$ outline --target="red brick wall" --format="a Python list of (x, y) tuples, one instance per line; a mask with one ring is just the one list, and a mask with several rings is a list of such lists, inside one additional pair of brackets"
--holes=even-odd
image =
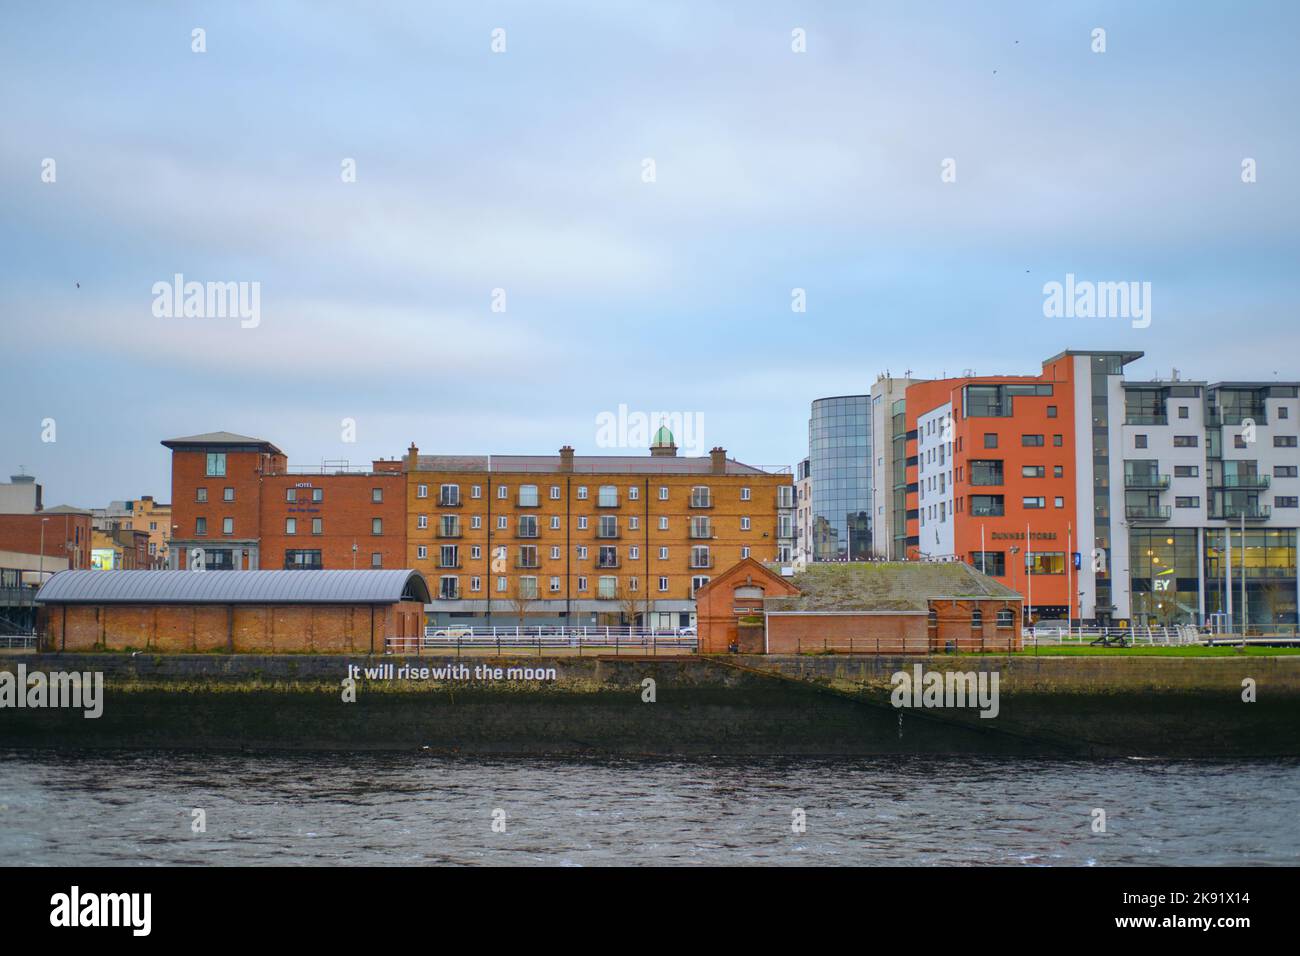
[[(1020, 629), (1021, 605), (1019, 601), (988, 600), (982, 601), (931, 601), (937, 619), (935, 627), (930, 630), (930, 649), (937, 652), (945, 651), (950, 641), (958, 651), (1003, 650), (1019, 650), (1023, 646)], [(1011, 627), (997, 627), (997, 612), (1008, 607), (1014, 615)], [(972, 627), (973, 611), (978, 608), (982, 613), (982, 627)]]
[[(239, 605), (230, 610), (226, 605), (69, 605), (65, 607), (49, 607), (43, 615), (42, 628), (47, 647), (83, 652), (102, 645), (111, 650), (135, 649), (159, 652), (199, 652), (232, 650), (237, 653), (368, 653), (372, 650), (370, 605), (273, 606)], [(404, 639), (414, 651), (423, 628), (424, 605), (410, 601), (374, 608), (374, 653), (384, 653), (386, 638)]]
[(768, 654), (813, 653), (823, 651), (869, 653), (927, 653), (930, 648), (926, 615), (922, 614), (905, 615), (829, 614), (788, 615), (780, 614), (767, 617)]
[(71, 569), (84, 569), (90, 567), (91, 537), (91, 520), (89, 514), (43, 514), (39, 512), (34, 514), (0, 514), (0, 550), (13, 551), (36, 555), (41, 553), (42, 523), (44, 518), (44, 554), (52, 557), (71, 558)]
[[(256, 539), (259, 534), (261, 475), (263, 468), (269, 468), (275, 457), (254, 451), (226, 452), (226, 473), (224, 477), (206, 475), (206, 451), (175, 450), (172, 456), (172, 522), (176, 526), (172, 538), (183, 541), (198, 538), (208, 547), (221, 548), (223, 541)], [(207, 519), (206, 536), (196, 536), (196, 523), (199, 516)], [(223, 532), (223, 518), (233, 518), (233, 532), (228, 535)], [(234, 488), (234, 501), (224, 501), (224, 488)], [(198, 502), (198, 488), (206, 488), (207, 502)], [(187, 567), (188, 555), (183, 551), (178, 557), (182, 568)], [(236, 567), (241, 567), (237, 553)]]
[[(320, 550), (324, 569), (351, 569), (353, 565), (352, 544), (357, 543), (356, 569), (372, 568), (372, 553), (380, 553), (384, 569), (407, 567), (406, 477), (400, 473), (379, 474), (307, 475), (277, 475), (264, 478), (261, 514), (261, 560), (263, 569), (283, 569), (286, 550)], [(296, 535), (286, 534), (286, 519), (293, 517), (297, 521)], [(382, 518), (382, 535), (372, 534), (372, 518)], [(321, 518), (322, 534), (312, 534), (313, 518)], [(382, 488), (382, 503), (372, 502), (372, 489)], [(322, 490), (322, 502), (311, 501), (313, 488)], [(295, 488), (298, 501), (288, 502), (286, 490)]]

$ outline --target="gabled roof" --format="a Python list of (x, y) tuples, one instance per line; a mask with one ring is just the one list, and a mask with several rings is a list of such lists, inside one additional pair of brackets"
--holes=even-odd
[(765, 611), (868, 611), (927, 612), (931, 600), (995, 599), (1020, 602), (1020, 594), (962, 562), (865, 562), (861, 563), (814, 563), (789, 580), (801, 593), (796, 597), (765, 599)]
[(210, 446), (249, 447), (266, 450), (276, 455), (284, 453), (271, 442), (256, 438), (223, 431), (208, 433), (165, 440), (161, 442), (162, 446), (174, 449), (180, 446)]
[(430, 601), (428, 586), (419, 571), (393, 570), (150, 571), (142, 570), (109, 571), (75, 570), (56, 573), (39, 591), (35, 600), (49, 604), (387, 604), (404, 600)]
[(752, 558), (744, 558), (712, 578), (695, 591), (697, 599), (711, 590), (726, 586), (741, 586), (758, 578), (759, 585), (772, 592), (790, 596), (797, 594), (797, 590), (790, 581), (762, 563)]

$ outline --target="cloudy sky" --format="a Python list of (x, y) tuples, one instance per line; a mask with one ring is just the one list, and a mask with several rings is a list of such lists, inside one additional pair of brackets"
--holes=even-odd
[[(1296, 36), (1300, 7), (1292, 3), (990, 3), (422, 2), (416, 3), (9, 4), (0, 23), (0, 318), (3, 334), (0, 471), (38, 474), (50, 505), (170, 493), (166, 437), (223, 429), (274, 440), (298, 464), (399, 455), (412, 440), (428, 453), (552, 453), (562, 444), (597, 453), (596, 416), (619, 407), (702, 415), (704, 441), (755, 465), (790, 465), (806, 454), (808, 403), (817, 396), (867, 392), (878, 373), (1031, 373), (1065, 347), (1144, 350), (1131, 375), (1300, 379)], [(1152, 323), (1043, 317), (1043, 285), (1069, 273), (1088, 280), (1152, 282)], [(260, 283), (260, 321), (155, 316), (153, 286), (180, 273), (187, 281)], [(1242, 183), (1244, 158), (1256, 160), (1258, 182)], [(342, 442), (342, 419), (356, 420), (356, 443)], [(795, 288), (806, 290), (806, 312), (791, 311)], [(806, 53), (792, 51), (794, 29), (806, 31)], [(944, 160), (955, 159), (956, 182), (941, 181)], [(43, 420), (54, 419), (56, 442), (42, 442)], [(1105, 53), (1093, 52), (1095, 28), (1105, 29)]]

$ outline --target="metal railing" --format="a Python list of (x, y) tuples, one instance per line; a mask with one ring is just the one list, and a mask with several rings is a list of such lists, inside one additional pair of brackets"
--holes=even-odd
[(403, 654), (453, 651), (459, 656), (462, 652), (525, 653), (542, 654), (546, 652), (621, 654), (696, 653), (699, 641), (692, 629), (651, 629), (621, 626), (598, 627), (520, 626), (467, 627), (429, 625), (422, 637), (390, 637), (385, 640), (386, 653)]
[(1165, 626), (1135, 626), (1126, 628), (1076, 625), (1068, 629), (1061, 626), (1038, 626), (1022, 629), (1027, 648), (1033, 642), (1041, 646), (1050, 645), (1086, 645), (1104, 640), (1136, 646), (1171, 646), (1197, 643), (1204, 638), (1196, 625), (1184, 624), (1176, 624)]
[(0, 649), (36, 649), (38, 645), (38, 637), (35, 633), (23, 635), (0, 635)]

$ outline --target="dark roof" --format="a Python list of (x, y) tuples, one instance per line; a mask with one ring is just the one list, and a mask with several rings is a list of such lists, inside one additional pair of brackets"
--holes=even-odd
[(266, 450), (274, 454), (284, 454), (281, 450), (269, 441), (222, 431), (196, 435), (165, 440), (161, 442), (162, 446), (174, 449), (178, 447), (195, 446), (249, 447)]
[(841, 611), (864, 610), (908, 612), (927, 612), (929, 601), (939, 599), (991, 599), (1022, 600), (1017, 592), (961, 562), (871, 562), (865, 563), (814, 563), (788, 580), (802, 592), (798, 597), (768, 598), (764, 603), (767, 611)]
[[(681, 474), (706, 476), (712, 474), (712, 456), (699, 457), (607, 455), (581, 456), (576, 454), (573, 459), (573, 475), (606, 474)], [(498, 455), (484, 456), (462, 455), (418, 455), (415, 470), (425, 472), (474, 472), (556, 474), (561, 473), (561, 458), (557, 455)], [(773, 473), (732, 459), (726, 459), (726, 475), (764, 475)]]
[(143, 604), (162, 603), (185, 604), (391, 604), (407, 598), (427, 603), (430, 599), (427, 584), (419, 571), (403, 570), (289, 570), (223, 571), (70, 570), (55, 574), (37, 593), (37, 601), (59, 604)]

